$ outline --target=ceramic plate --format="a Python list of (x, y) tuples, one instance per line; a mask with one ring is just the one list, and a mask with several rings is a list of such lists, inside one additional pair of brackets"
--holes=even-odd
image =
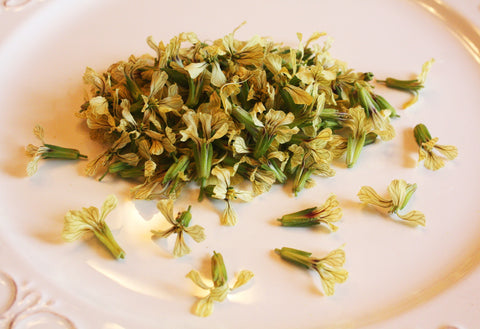
[[(480, 132), (480, 99), (479, 34), (474, 26), (445, 4), (437, 1), (368, 0), (286, 1), (145, 1), (110, 0), (50, 1), (39, 2), (4, 1), (4, 6), (25, 6), (24, 10), (2, 9), (0, 17), (3, 21), (0, 48), (0, 185), (0, 324), (5, 328), (95, 328), (100, 329), (203, 328), (448, 328), (477, 328), (480, 324), (478, 293), (480, 287), (479, 250), (480, 217), (478, 208), (480, 175), (478, 168)], [(87, 65), (101, 72), (114, 62), (151, 51), (145, 40), (148, 35), (166, 42), (182, 31), (195, 31), (202, 40), (215, 40), (232, 31), (244, 21), (248, 22), (235, 35), (244, 41), (257, 34), (294, 46), (298, 43), (296, 33), (301, 32), (306, 37), (315, 31), (324, 31), (334, 39), (331, 53), (358, 71), (373, 71), (378, 78), (393, 76), (406, 79), (417, 75), (425, 61), (436, 58), (418, 103), (399, 113), (401, 117), (392, 121), (397, 133), (393, 141), (367, 146), (355, 168), (347, 169), (341, 161), (335, 165), (336, 177), (315, 178), (317, 185), (293, 198), (289, 186), (277, 186), (248, 204), (234, 204), (240, 219), (236, 227), (219, 226), (222, 202), (196, 202), (197, 187), (193, 185), (175, 203), (176, 210), (192, 204), (193, 224), (204, 225), (208, 239), (198, 245), (191, 241), (192, 253), (177, 260), (171, 257), (173, 241), (153, 242), (149, 231), (166, 225), (153, 201), (132, 201), (129, 196), (130, 183), (108, 178), (100, 182), (82, 175), (87, 162), (42, 161), (37, 175), (26, 178), (24, 146), (35, 141), (32, 130), (37, 123), (45, 128), (47, 142), (78, 148), (93, 158), (102, 148), (90, 139), (83, 122), (75, 116), (86, 96), (82, 76)], [(94, 239), (66, 243), (60, 238), (66, 211), (92, 205), (98, 206), (113, 192), (120, 200), (118, 208), (108, 217), (109, 226), (127, 255), (124, 261), (115, 261)], [(243, 268), (255, 272), (254, 279), (219, 305), (208, 319), (191, 314), (191, 307), (202, 293), (184, 276), (194, 268), (209, 278), (209, 259), (213, 251), (222, 252), (231, 281)], [(408, 207), (426, 213), (426, 228), (408, 227), (379, 211), (360, 205), (356, 195), (362, 185), (370, 185), (382, 194), (395, 177), (419, 186)], [(335, 296), (323, 296), (319, 276), (281, 261), (272, 249), (287, 246), (310, 251), (319, 256), (344, 245), (347, 258), (345, 268), (351, 273), (346, 283), (337, 285)], [(323, 203), (331, 192), (337, 195), (344, 213), (338, 231), (281, 228), (274, 220), (284, 214)], [(459, 146), (459, 157), (435, 173), (417, 165), (418, 154), (411, 130), (421, 121), (441, 143)], [(377, 91), (398, 108), (411, 96), (404, 93), (379, 87)]]

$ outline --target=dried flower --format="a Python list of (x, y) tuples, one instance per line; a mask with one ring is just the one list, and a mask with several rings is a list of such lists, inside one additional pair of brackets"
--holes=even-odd
[[(439, 138), (432, 138), (427, 128), (424, 124), (417, 124), (414, 129), (414, 136), (417, 143), (419, 147), (419, 162), (424, 160), (424, 164), (425, 168), (432, 170), (437, 170), (445, 166), (445, 160), (451, 160), (455, 159), (458, 155), (458, 150), (455, 146), (449, 145), (441, 145), (437, 144)], [(434, 150), (439, 151), (437, 152), (441, 154), (436, 154)]]
[(339, 203), (335, 195), (331, 195), (322, 206), (309, 208), (296, 212), (285, 215), (278, 219), (282, 226), (293, 227), (307, 227), (322, 224), (327, 225), (332, 231), (336, 231), (339, 228), (333, 224), (341, 219), (342, 215), (342, 211), (339, 207)]
[(387, 78), (383, 81), (377, 80), (379, 82), (385, 83), (386, 86), (392, 88), (407, 91), (413, 94), (414, 96), (412, 99), (403, 105), (403, 108), (406, 108), (416, 103), (418, 99), (418, 94), (420, 90), (424, 88), (426, 77), (431, 67), (434, 62), (434, 59), (431, 59), (423, 64), (421, 73), (417, 77), (416, 79), (408, 80), (401, 80), (393, 78)]
[(26, 153), (33, 158), (28, 164), (26, 169), (28, 176), (32, 176), (37, 172), (38, 168), (38, 163), (40, 159), (61, 159), (76, 160), (82, 158), (87, 158), (87, 156), (80, 153), (77, 149), (67, 148), (62, 147), (50, 144), (46, 144), (44, 141), (44, 129), (40, 125), (36, 125), (33, 131), (35, 136), (42, 142), (42, 146), (37, 146), (30, 144), (26, 147)]
[[(320, 41), (324, 33), (315, 33), (303, 43), (303, 35), (298, 34), (299, 42), (298, 47), (288, 47), (257, 36), (245, 41), (234, 39), (235, 31), (215, 41), (200, 41), (194, 33), (181, 33), (166, 44), (155, 42), (150, 36), (146, 41), (155, 53), (151, 55), (133, 56), (112, 65), (101, 75), (87, 67), (83, 80), (92, 87), (92, 97), (81, 108), (80, 115), (105, 147), (104, 152), (87, 165), (87, 174), (94, 175), (103, 168), (103, 175), (110, 173), (140, 181), (132, 190), (134, 198), (175, 198), (189, 182), (196, 181), (200, 187), (200, 201), (207, 193), (207, 185), (218, 178), (212, 175), (215, 166), (235, 168), (230, 176), (251, 182), (255, 196), (268, 190), (275, 183), (285, 184), (289, 179), (293, 180), (293, 194), (314, 185), (312, 175), (333, 176), (332, 161), (346, 153), (347, 167), (353, 166), (364, 146), (378, 139), (385, 141), (392, 139), (395, 133), (389, 119), (397, 116), (394, 108), (381, 96), (374, 93), (372, 83), (373, 73), (356, 72), (345, 63), (332, 57), (330, 53), (331, 39)], [(236, 217), (230, 204), (233, 186), (228, 185), (228, 193), (222, 191), (213, 196), (213, 188), (209, 188), (209, 196), (228, 200), (223, 222), (233, 223)], [(423, 87), (427, 66), (417, 80)]]
[(174, 218), (173, 211), (173, 200), (169, 199), (170, 200), (162, 200), (157, 203), (157, 207), (166, 219), (172, 226), (166, 230), (152, 230), (152, 238), (166, 238), (172, 234), (177, 234), (176, 242), (174, 247), (173, 254), (176, 257), (181, 257), (191, 252), (189, 247), (185, 243), (183, 234), (185, 233), (189, 235), (197, 242), (201, 242), (205, 239), (204, 228), (198, 225), (196, 225), (189, 227), (190, 222), (192, 217), (190, 212), (191, 206), (189, 206), (187, 210), (179, 213), (176, 218)]
[(63, 239), (68, 242), (74, 241), (80, 238), (85, 234), (91, 231), (97, 238), (111, 253), (116, 259), (125, 258), (125, 253), (115, 240), (111, 231), (105, 221), (106, 216), (117, 206), (118, 200), (114, 195), (109, 195), (103, 204), (101, 211), (100, 213), (97, 207), (82, 208), (82, 210), (70, 210), (65, 216), (64, 228), (62, 234)]
[(352, 167), (356, 163), (363, 148), (364, 147), (367, 135), (373, 131), (371, 124), (367, 119), (365, 112), (360, 106), (349, 108), (348, 112), (349, 116), (345, 124), (345, 125), (351, 132), (348, 137), (347, 144), (346, 155), (346, 159), (347, 167)]
[(209, 291), (208, 295), (200, 299), (195, 305), (193, 311), (194, 314), (201, 317), (207, 317), (213, 312), (214, 302), (220, 302), (224, 301), (229, 293), (242, 286), (252, 279), (254, 275), (251, 271), (243, 270), (238, 274), (237, 279), (233, 286), (229, 287), (227, 280), (228, 280), (225, 265), (223, 260), (223, 256), (219, 253), (214, 252), (211, 261), (211, 270), (213, 285), (210, 285), (204, 282), (199, 272), (195, 270), (190, 271), (186, 276), (186, 277), (191, 279), (196, 285), (205, 290)]
[(404, 180), (394, 179), (388, 187), (390, 198), (384, 198), (378, 195), (378, 193), (372, 188), (368, 186), (363, 186), (358, 193), (358, 196), (361, 202), (365, 204), (369, 204), (388, 209), (388, 213), (395, 213), (398, 217), (415, 225), (425, 226), (425, 216), (422, 212), (415, 210), (411, 211), (406, 214), (400, 214), (399, 211), (405, 208), (405, 207), (416, 190), (417, 186), (416, 184), (407, 184)]
[(208, 195), (216, 199), (225, 200), (226, 206), (221, 218), (221, 224), (224, 225), (233, 226), (238, 222), (237, 215), (230, 202), (235, 200), (247, 202), (251, 201), (254, 195), (250, 192), (235, 189), (235, 187), (231, 185), (232, 170), (218, 166), (215, 166), (212, 170), (212, 175), (216, 177), (216, 184), (210, 185)]
[(335, 249), (326, 256), (322, 258), (312, 257), (312, 253), (296, 249), (285, 247), (280, 248), (282, 249), (275, 249), (275, 252), (283, 259), (301, 267), (315, 270), (320, 276), (324, 293), (328, 296), (333, 295), (335, 291), (335, 284), (345, 282), (348, 277), (348, 272), (342, 267), (345, 262), (345, 253), (343, 249)]

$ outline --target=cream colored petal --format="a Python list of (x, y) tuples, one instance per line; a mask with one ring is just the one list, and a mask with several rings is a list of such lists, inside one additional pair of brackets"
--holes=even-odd
[(420, 162), (425, 159), (428, 155), (428, 154), (424, 149), (420, 147), (419, 150), (419, 158), (418, 162)]
[(219, 87), (223, 86), (226, 82), (226, 77), (222, 70), (221, 69), (219, 63), (215, 61), (215, 62), (212, 63), (212, 71), (211, 82), (213, 86)]
[(225, 283), (224, 285), (211, 289), (210, 296), (211, 299), (218, 302), (221, 302), (225, 300), (230, 290), (227, 284)]
[(197, 301), (192, 310), (194, 314), (200, 317), (206, 317), (212, 314), (213, 310), (213, 301), (209, 296), (206, 297), (201, 299)]
[(422, 70), (417, 79), (421, 84), (424, 84), (426, 79), (426, 77), (432, 66), (435, 60), (433, 58), (423, 64), (422, 66)]
[(169, 237), (175, 230), (175, 226), (173, 226), (166, 230), (151, 230), (152, 235), (152, 239), (165, 238)]
[(193, 225), (195, 226), (187, 227), (184, 230), (194, 241), (199, 242), (205, 240), (206, 236), (204, 232), (204, 228), (198, 225)]
[(164, 217), (170, 224), (175, 225), (177, 225), (176, 224), (173, 213), (173, 200), (169, 199), (167, 200), (162, 200), (158, 201), (157, 206), (157, 207)]
[(36, 146), (32, 144), (28, 144), (25, 149), (25, 153), (28, 155), (33, 157), (38, 155), (39, 156), (41, 155), (36, 153), (39, 151), (39, 147)]
[(109, 111), (108, 103), (107, 99), (101, 96), (97, 96), (89, 100), (89, 106), (86, 112), (87, 121), (87, 125), (88, 125), (90, 129), (101, 129), (113, 127), (115, 126), (115, 121)]
[(117, 156), (121, 161), (126, 163), (134, 167), (137, 166), (138, 163), (140, 159), (139, 158), (137, 154), (133, 153), (128, 153), (124, 154), (117, 154)]
[(402, 219), (410, 222), (411, 223), (418, 225), (425, 226), (426, 219), (424, 214), (422, 212), (415, 210), (414, 210), (404, 215), (402, 215), (397, 212), (396, 214)]
[(34, 128), (33, 132), (36, 137), (43, 143), (44, 141), (44, 130), (42, 126), (38, 125), (37, 124)]
[(33, 176), (38, 170), (38, 165), (40, 158), (41, 160), (41, 155), (38, 155), (34, 157), (33, 158), (27, 165), (26, 170), (28, 176)]
[(235, 189), (235, 194), (236, 200), (240, 200), (246, 202), (250, 202), (252, 201), (254, 197), (252, 193), (248, 191), (236, 190)]
[(105, 87), (105, 82), (102, 76), (97, 73), (96, 71), (89, 67), (87, 67), (83, 76), (83, 79), (86, 84), (90, 84), (94, 86), (99, 90), (102, 91)]
[(426, 156), (424, 160), (424, 167), (430, 170), (437, 170), (443, 167), (444, 167), (445, 163), (444, 158), (435, 154), (432, 152), (425, 152)]
[(64, 225), (62, 233), (62, 237), (65, 241), (70, 242), (74, 241), (82, 237), (86, 233), (97, 229), (91, 226), (91, 221), (85, 220), (86, 213), (84, 211), (72, 210), (65, 215), (64, 220)]
[(374, 131), (382, 140), (387, 141), (393, 139), (395, 136), (395, 131), (393, 127), (390, 122), (390, 111), (385, 110), (378, 112), (374, 111), (371, 115)]
[(115, 195), (112, 194), (107, 197), (102, 206), (101, 213), (99, 217), (99, 221), (103, 221), (108, 214), (114, 209), (115, 209), (118, 203), (118, 200)]
[(291, 144), (289, 148), (289, 151), (293, 153), (293, 154), (290, 159), (290, 165), (292, 169), (293, 169), (302, 164), (305, 152), (303, 148), (300, 146), (295, 144)]
[(276, 75), (279, 73), (282, 67), (282, 57), (277, 54), (271, 53), (266, 56), (264, 60), (264, 64), (270, 72)]
[(372, 188), (368, 186), (363, 186), (357, 194), (361, 202), (365, 204), (371, 204), (384, 208), (391, 208), (393, 204), (391, 200), (386, 199), (378, 195), (378, 193)]
[(228, 131), (228, 123), (225, 123), (221, 125), (219, 129), (217, 129), (212, 137), (207, 140), (207, 142), (211, 142), (222, 137), (226, 135)]
[(340, 267), (344, 265), (345, 261), (345, 251), (341, 248), (339, 248), (332, 251), (326, 256), (322, 259), (322, 263), (328, 264), (329, 266), (336, 267)]
[(326, 35), (326, 33), (324, 32), (320, 32), (316, 31), (318, 32), (313, 32), (311, 36), (309, 38), (305, 44), (305, 48), (307, 48), (310, 44), (311, 42), (315, 41), (321, 37)]
[(231, 290), (234, 290), (244, 285), (250, 281), (254, 276), (253, 272), (252, 272), (248, 270), (242, 270), (238, 275), (236, 280)]
[(226, 207), (222, 215), (221, 220), (221, 224), (224, 225), (228, 226), (232, 226), (236, 225), (237, 221), (238, 221), (236, 212), (235, 211), (228, 200), (226, 202)]
[(458, 155), (458, 151), (457, 147), (450, 145), (438, 145), (438, 144), (434, 146), (440, 153), (448, 159), (451, 160), (455, 159)]
[(159, 140), (152, 140), (151, 143), (150, 150), (149, 150), (152, 155), (160, 155), (163, 153), (164, 149), (163, 145), (162, 144)]
[(220, 166), (216, 166), (212, 169), (211, 174), (218, 178), (219, 183), (218, 186), (220, 187), (222, 191), (225, 190), (225, 194), (227, 188), (230, 184), (230, 180), (232, 175), (232, 171), (229, 169)]
[(149, 160), (145, 162), (144, 172), (144, 176), (146, 177), (150, 177), (154, 175), (155, 173), (156, 168), (156, 164), (154, 161), (150, 160)]
[(207, 296), (198, 300), (194, 305), (192, 309), (192, 313), (197, 316), (202, 317), (206, 317), (210, 316), (213, 312), (214, 306), (214, 300), (212, 299), (210, 295)]
[(168, 74), (164, 71), (154, 71), (151, 82), (150, 87), (150, 95), (151, 97), (156, 95), (165, 85), (168, 79)]
[(237, 136), (234, 138), (234, 142), (232, 143), (232, 147), (235, 153), (240, 154), (241, 154), (252, 153), (246, 144), (246, 143), (243, 137), (239, 136)]
[(367, 124), (366, 114), (363, 108), (359, 106), (352, 108), (348, 109), (349, 119), (345, 121), (345, 126), (351, 130), (354, 137), (358, 138), (365, 133), (369, 133), (369, 128)]
[(117, 151), (122, 149), (128, 144), (131, 142), (130, 134), (126, 132), (122, 132), (121, 136), (112, 144), (111, 150), (113, 151)]
[(310, 69), (302, 65), (296, 74), (296, 77), (301, 80), (304, 84), (308, 85), (314, 82), (314, 76)]
[(322, 279), (322, 286), (326, 295), (329, 296), (333, 295), (335, 291), (335, 287), (334, 287), (336, 283), (342, 283), (346, 281), (348, 277), (348, 271), (342, 268), (332, 267), (325, 267), (320, 268), (319, 273)]
[(302, 88), (294, 86), (290, 84), (286, 86), (285, 85), (284, 90), (289, 93), (292, 98), (292, 99), (295, 104), (300, 104), (309, 105), (313, 102), (313, 97), (304, 90)]
[(121, 113), (124, 120), (125, 119), (130, 125), (135, 126), (138, 124), (136, 122), (130, 111), (130, 101), (129, 103), (128, 99), (122, 99), (121, 103), (120, 104), (120, 108), (122, 109)]
[(388, 191), (392, 199), (392, 203), (393, 207), (398, 207), (404, 203), (405, 198), (407, 194), (407, 188), (408, 184), (403, 180), (396, 179), (392, 181), (388, 187)]
[(189, 74), (192, 79), (194, 79), (204, 72), (208, 65), (208, 63), (204, 62), (200, 62), (202, 63), (191, 63), (184, 68)]
[(206, 284), (201, 277), (200, 273), (199, 272), (195, 270), (192, 270), (185, 276), (193, 281), (196, 285), (205, 290), (209, 290), (213, 288), (213, 286), (209, 285)]
[(321, 162), (318, 162), (311, 166), (315, 169), (313, 173), (314, 174), (318, 176), (325, 177), (331, 177), (335, 176), (335, 170), (331, 168), (329, 164)]
[(321, 219), (327, 222), (335, 222), (341, 219), (342, 215), (342, 211), (339, 207), (339, 203), (335, 195), (331, 195), (322, 206), (317, 209), (319, 213)]
[(183, 231), (179, 231), (181, 232), (178, 232), (173, 252), (174, 257), (181, 257), (185, 255), (190, 253), (191, 251), (190, 249), (185, 242), (183, 235)]
[(280, 126), (282, 127), (278, 127), (276, 131), (276, 135), (275, 139), (279, 144), (283, 144), (287, 143), (291, 140), (292, 136), (298, 133), (299, 131), (299, 127), (289, 128), (286, 126)]

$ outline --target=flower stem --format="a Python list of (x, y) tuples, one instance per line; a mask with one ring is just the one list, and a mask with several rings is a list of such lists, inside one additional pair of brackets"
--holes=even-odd
[(101, 231), (94, 231), (95, 235), (100, 241), (111, 253), (114, 257), (116, 259), (123, 259), (125, 258), (125, 254), (124, 250), (120, 247), (114, 238), (112, 233), (108, 226), (106, 224), (102, 229)]

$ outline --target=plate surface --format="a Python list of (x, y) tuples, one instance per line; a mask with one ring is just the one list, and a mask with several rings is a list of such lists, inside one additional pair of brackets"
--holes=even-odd
[[(473, 26), (444, 4), (433, 1), (332, 0), (322, 1), (176, 1), (169, 2), (113, 0), (72, 2), (49, 0), (17, 13), (7, 9), (0, 13), (0, 19), (10, 19), (14, 28), (0, 35), (0, 98), (1, 102), (0, 157), (0, 325), (13, 321), (14, 328), (97, 328), (106, 329), (139, 328), (441, 328), (474, 328), (480, 325), (480, 303), (474, 295), (480, 287), (479, 252), (480, 213), (478, 206), (480, 115), (479, 33)], [(307, 37), (315, 31), (324, 31), (335, 40), (331, 53), (358, 71), (373, 71), (377, 77), (411, 77), (419, 73), (422, 64), (432, 57), (436, 59), (418, 103), (400, 113), (401, 117), (392, 122), (398, 134), (393, 141), (375, 144), (364, 150), (356, 167), (349, 169), (339, 162), (335, 178), (316, 178), (317, 185), (294, 198), (287, 187), (277, 187), (248, 204), (234, 204), (240, 218), (236, 227), (221, 227), (218, 220), (223, 204), (208, 201), (198, 204), (194, 185), (176, 202), (176, 210), (193, 204), (193, 223), (204, 225), (208, 239), (192, 246), (192, 254), (176, 260), (170, 256), (172, 241), (157, 244), (150, 239), (150, 229), (158, 228), (164, 221), (153, 202), (129, 200), (129, 183), (108, 179), (101, 183), (82, 175), (86, 163), (42, 162), (36, 176), (25, 178), (26, 157), (22, 148), (35, 140), (31, 130), (37, 122), (44, 126), (48, 143), (74, 146), (93, 157), (101, 150), (75, 115), (86, 96), (81, 78), (87, 65), (101, 72), (114, 62), (151, 51), (144, 40), (150, 35), (166, 42), (179, 32), (192, 31), (205, 41), (223, 37), (244, 21), (248, 21), (235, 36), (244, 40), (258, 34), (292, 46), (297, 44), (296, 31)], [(107, 221), (127, 254), (125, 261), (114, 261), (94, 240), (65, 244), (60, 237), (66, 211), (100, 203), (113, 192), (121, 201)], [(189, 313), (200, 292), (184, 275), (194, 268), (209, 276), (209, 258), (214, 250), (223, 254), (231, 280), (242, 268), (255, 272), (254, 280), (217, 307), (211, 317), (203, 319)], [(356, 194), (362, 185), (369, 185), (382, 192), (395, 177), (419, 185), (409, 207), (426, 213), (426, 228), (411, 228), (360, 205)], [(337, 286), (335, 295), (327, 298), (320, 293), (320, 281), (314, 274), (283, 263), (272, 250), (287, 245), (322, 255), (344, 244), (347, 256), (346, 269), (351, 273), (347, 282)], [(338, 196), (344, 214), (337, 233), (320, 230), (278, 228), (274, 220), (284, 214), (322, 203), (331, 192)], [(459, 157), (435, 173), (419, 165), (411, 128), (422, 121), (441, 142), (459, 147)], [(378, 87), (379, 92), (399, 108), (410, 95)]]

